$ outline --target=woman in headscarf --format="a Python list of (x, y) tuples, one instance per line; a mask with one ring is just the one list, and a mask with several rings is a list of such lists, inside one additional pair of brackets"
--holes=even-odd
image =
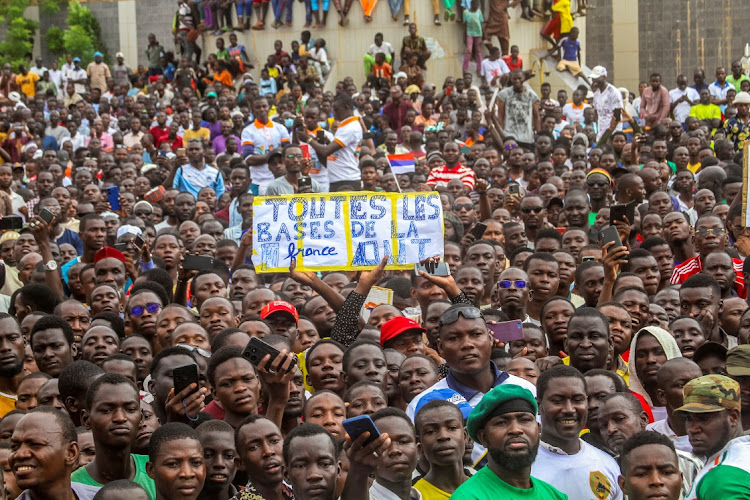
[(658, 401), (656, 397), (658, 369), (668, 360), (681, 356), (680, 350), (671, 334), (664, 329), (654, 326), (648, 326), (638, 331), (632, 338), (630, 349), (629, 367), (630, 381), (629, 390), (643, 397), (653, 410), (653, 416), (656, 421), (666, 418), (666, 408), (658, 405)]

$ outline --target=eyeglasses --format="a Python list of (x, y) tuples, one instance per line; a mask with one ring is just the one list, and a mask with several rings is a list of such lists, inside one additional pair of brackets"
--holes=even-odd
[(510, 145), (505, 145), (504, 148), (506, 150), (510, 150), (520, 147), (516, 144), (508, 144)]
[(512, 285), (518, 289), (523, 289), (527, 287), (527, 282), (524, 280), (513, 280), (515, 281), (507, 280), (502, 280), (498, 282), (498, 287), (505, 289), (509, 289)]
[(484, 319), (482, 312), (476, 307), (467, 306), (448, 310), (442, 315), (439, 321), (439, 326), (449, 325), (456, 322), (461, 315), (466, 319)]
[(290, 159), (295, 159), (293, 158), (302, 159), (305, 157), (301, 154), (297, 155), (293, 154), (287, 154), (286, 157)]
[(465, 203), (467, 204), (456, 204), (452, 207), (454, 211), (459, 211), (462, 209), (468, 210), (472, 210), (474, 209), (474, 205), (470, 203)]
[(542, 213), (543, 207), (539, 206), (535, 206), (537, 207), (525, 207), (520, 210), (525, 214), (529, 214), (533, 211), (536, 214)]
[(718, 227), (710, 228), (701, 227), (696, 229), (696, 234), (704, 236), (704, 235), (711, 234), (722, 234), (726, 232), (726, 229), (722, 227)]
[(143, 315), (144, 311), (148, 311), (148, 313), (153, 314), (157, 313), (161, 309), (161, 305), (157, 303), (149, 303), (144, 306), (135, 306), (130, 309), (130, 315), (138, 317)]
[(146, 216), (150, 216), (154, 213), (151, 211), (136, 211), (135, 210), (134, 215), (140, 217)]
[(211, 356), (211, 353), (208, 351), (199, 347), (187, 344), (181, 343), (174, 346), (180, 347), (197, 353), (208, 360)]

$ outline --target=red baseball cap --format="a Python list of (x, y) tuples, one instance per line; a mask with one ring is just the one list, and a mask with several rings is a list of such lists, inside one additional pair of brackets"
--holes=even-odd
[(95, 254), (94, 263), (96, 263), (103, 259), (108, 258), (114, 258), (119, 260), (125, 264), (125, 257), (123, 253), (118, 250), (114, 248), (106, 246), (102, 248)]
[(285, 301), (272, 301), (265, 305), (262, 309), (260, 315), (262, 319), (265, 319), (272, 314), (279, 312), (283, 312), (289, 314), (293, 316), (296, 323), (298, 323), (299, 317), (298, 313), (295, 307), (291, 304)]
[(406, 331), (413, 330), (417, 330), (424, 333), (427, 330), (421, 326), (415, 321), (409, 318), (403, 316), (399, 316), (389, 320), (382, 325), (380, 333), (380, 344), (382, 348), (387, 341), (395, 338)]

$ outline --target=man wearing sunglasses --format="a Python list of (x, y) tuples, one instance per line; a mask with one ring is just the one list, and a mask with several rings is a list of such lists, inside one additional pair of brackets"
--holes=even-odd
[(269, 183), (266, 187), (265, 194), (269, 196), (274, 195), (283, 195), (299, 193), (317, 193), (322, 191), (321, 187), (315, 180), (310, 178), (309, 174), (312, 164), (312, 160), (303, 156), (302, 149), (297, 145), (288, 145), (282, 151), (282, 156), (286, 174)]
[[(438, 327), (438, 348), (448, 367), (447, 376), (414, 398), (407, 408), (407, 413), (413, 421), (420, 400), (427, 394), (444, 389), (451, 389), (461, 394), (472, 407), (476, 406), (491, 389), (503, 384), (515, 384), (530, 390), (532, 394), (536, 395), (536, 388), (527, 381), (502, 371), (490, 359), (495, 340), (489, 330), (481, 311), (474, 306), (462, 303), (451, 306), (442, 314)], [(485, 450), (479, 443), (475, 443), (472, 458), (476, 463), (483, 455)]]
[(132, 333), (142, 335), (151, 342), (152, 346), (155, 344), (153, 340), (156, 334), (156, 319), (163, 306), (160, 298), (153, 292), (147, 289), (141, 289), (131, 294), (127, 307), (127, 319), (131, 327)]
[(544, 226), (546, 211), (541, 197), (537, 195), (528, 195), (520, 202), (521, 219), (523, 223), (528, 241), (533, 242), (536, 240), (537, 234)]
[(530, 322), (530, 318), (526, 312), (526, 309), (529, 299), (528, 275), (520, 269), (512, 267), (504, 270), (500, 275), (499, 280), (493, 289), (493, 300), (492, 307), (498, 307), (507, 315), (510, 320), (519, 320), (523, 322)]
[[(706, 257), (712, 252), (723, 251), (729, 244), (728, 234), (721, 219), (714, 215), (706, 215), (699, 218), (695, 225), (693, 239), (696, 251), (698, 255), (681, 263), (675, 267), (671, 279), (671, 284), (681, 284), (690, 277), (702, 271)], [(747, 291), (743, 273), (743, 260), (732, 258), (736, 278), (734, 288), (740, 298), (747, 298)]]

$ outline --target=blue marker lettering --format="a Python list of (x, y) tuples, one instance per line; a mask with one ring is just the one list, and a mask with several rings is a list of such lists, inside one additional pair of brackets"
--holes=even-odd
[[(290, 220), (300, 221), (304, 219), (308, 209), (308, 201), (304, 198), (299, 197), (295, 197), (290, 200), (288, 207), (288, 216)], [(300, 215), (296, 215), (296, 208), (297, 204), (302, 204), (302, 211)]]
[(270, 231), (269, 233), (270, 223), (259, 223), (257, 229), (257, 238), (258, 242), (270, 242), (272, 238)]
[(382, 195), (375, 195), (370, 198), (370, 207), (379, 213), (370, 213), (370, 219), (376, 219), (374, 220), (382, 219), (386, 214), (386, 208), (377, 202), (386, 202), (386, 197)]
[(279, 207), (287, 203), (284, 199), (273, 198), (265, 200), (266, 205), (273, 205), (273, 220), (274, 222), (278, 221)]

